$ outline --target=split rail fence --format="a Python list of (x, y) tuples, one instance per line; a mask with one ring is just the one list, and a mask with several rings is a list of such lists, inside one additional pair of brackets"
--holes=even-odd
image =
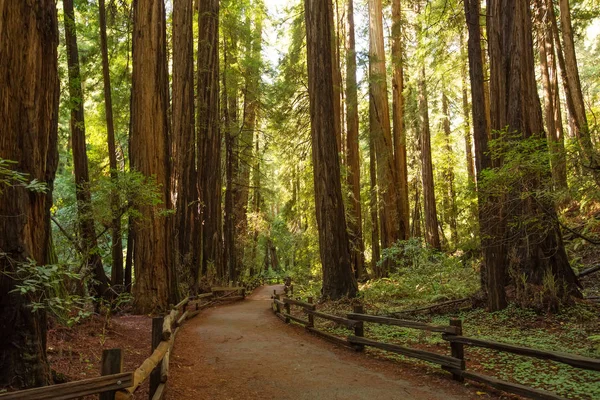
[(197, 315), (203, 309), (213, 304), (225, 301), (244, 300), (246, 293), (246, 287), (212, 287), (211, 292), (193, 296), (188, 296), (178, 304), (172, 307), (170, 312), (164, 317), (155, 317), (152, 321), (152, 354), (133, 372), (123, 372), (123, 354), (121, 349), (111, 349), (103, 351), (101, 364), (101, 377), (25, 390), (0, 394), (0, 400), (63, 400), (79, 398), (83, 396), (99, 394), (99, 400), (127, 400), (133, 398), (133, 393), (149, 378), (149, 400), (161, 400), (164, 396), (169, 374), (169, 362), (175, 338), (181, 325), (187, 320)]
[[(435, 325), (414, 321), (364, 314), (362, 305), (354, 306), (353, 311), (344, 317), (318, 312), (311, 296), (305, 301), (288, 297), (274, 290), (272, 308), (278, 318), (287, 323), (294, 322), (304, 326), (309, 331), (332, 342), (361, 351), (368, 346), (433, 363), (452, 374), (454, 379), (461, 382), (467, 379), (489, 385), (503, 391), (538, 400), (568, 400), (554, 393), (502, 380), (475, 372), (467, 371), (464, 353), (465, 346), (479, 347), (562, 363), (578, 368), (600, 372), (600, 360), (567, 353), (540, 350), (487, 340), (462, 336), (462, 319), (451, 319), (448, 325)], [(392, 343), (381, 342), (364, 337), (364, 323), (370, 323), (388, 325), (440, 333), (443, 339), (450, 343), (450, 356), (424, 350), (411, 348)], [(315, 317), (325, 319), (348, 329), (354, 333), (343, 338), (315, 328)], [(300, 307), (307, 317), (306, 319), (291, 314), (291, 306)]]

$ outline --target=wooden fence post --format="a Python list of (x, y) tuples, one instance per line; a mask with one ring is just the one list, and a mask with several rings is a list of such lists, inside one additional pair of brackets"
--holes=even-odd
[[(156, 317), (152, 319), (152, 337), (151, 352), (153, 352), (159, 345), (162, 340), (162, 331), (163, 327), (164, 319), (163, 317)], [(151, 372), (149, 382), (149, 399), (152, 400), (153, 397), (157, 389), (161, 382), (161, 363), (159, 363), (155, 369)]]
[[(313, 328), (314, 326), (314, 315), (310, 314), (308, 314), (308, 323), (307, 327)], [(313, 297), (308, 297), (307, 301), (308, 303), (313, 304)]]
[(293, 296), (294, 292), (294, 285), (292, 285), (294, 284), (290, 285), (290, 288), (291, 296), (289, 297)]
[[(123, 362), (123, 357), (121, 349), (110, 349), (106, 350), (103, 350), (101, 364), (101, 375), (103, 376), (117, 374), (122, 372)], [(104, 392), (99, 395), (99, 400), (114, 400), (116, 391), (109, 392)]]
[[(355, 331), (355, 336), (360, 337), (364, 337), (364, 322), (360, 320), (360, 323), (356, 325), (354, 329)], [(353, 305), (353, 313), (358, 314), (362, 314), (364, 313), (363, 304)], [(356, 351), (363, 351), (364, 349), (364, 345), (360, 344), (356, 344), (354, 347)]]
[[(465, 370), (464, 363), (464, 345), (459, 343), (451, 342), (450, 347), (451, 345), (451, 353), (452, 357), (457, 358), (463, 361), (461, 370)], [(462, 320), (454, 318), (450, 319), (450, 326), (456, 327), (457, 331), (456, 335), (461, 337), (462, 333)], [(453, 379), (460, 382), (464, 382), (464, 376), (457, 374), (453, 374)]]
[[(285, 303), (284, 305), (285, 313), (289, 315), (290, 313), (291, 315), (291, 308), (289, 303)], [(286, 314), (285, 319), (285, 323), (289, 324), (290, 323), (290, 319)]]
[[(277, 303), (275, 303), (276, 307), (276, 313), (281, 313), (281, 308), (279, 304)], [(279, 300), (280, 300), (280, 295), (276, 294), (276, 292), (274, 289), (274, 299)]]

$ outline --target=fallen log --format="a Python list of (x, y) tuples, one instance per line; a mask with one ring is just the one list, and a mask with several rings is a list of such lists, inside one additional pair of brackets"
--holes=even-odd
[(459, 299), (446, 301), (427, 306), (406, 310), (402, 310), (391, 312), (385, 316), (392, 317), (396, 317), (397, 315), (410, 314), (418, 312), (427, 311), (440, 307), (446, 306), (463, 302), (473, 299), (471, 297), (468, 297)]

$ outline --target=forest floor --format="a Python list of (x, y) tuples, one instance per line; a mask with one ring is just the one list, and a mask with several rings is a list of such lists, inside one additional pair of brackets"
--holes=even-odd
[(478, 386), (466, 386), (453, 382), (444, 371), (425, 371), (408, 364), (401, 364), (371, 357), (324, 341), (306, 332), (298, 326), (286, 325), (276, 318), (270, 308), (270, 294), (276, 286), (259, 288), (243, 302), (215, 308), (206, 311), (185, 325), (177, 336), (171, 367), (167, 399), (171, 400), (202, 399), (220, 400), (231, 399), (345, 399), (406, 399), (425, 400), (480, 399), (483, 392), (478, 391)]
[[(70, 328), (61, 326), (50, 327), (47, 339), (47, 353), (56, 383), (81, 380), (100, 376), (100, 370), (102, 351), (106, 349), (119, 348), (123, 350), (124, 364), (124, 371), (134, 371), (151, 353), (151, 327), (152, 319), (147, 316), (137, 316), (131, 315), (115, 316), (107, 320), (104, 316), (95, 315), (81, 323)], [(146, 381), (136, 392), (136, 398), (148, 398), (148, 385)], [(91, 399), (97, 399), (98, 395), (85, 397)]]

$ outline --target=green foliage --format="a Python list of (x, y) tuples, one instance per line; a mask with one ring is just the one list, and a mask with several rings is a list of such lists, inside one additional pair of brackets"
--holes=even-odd
[(30, 300), (32, 312), (43, 310), (55, 316), (60, 323), (70, 326), (91, 315), (86, 306), (91, 298), (73, 294), (72, 287), (79, 285), (79, 291), (83, 289), (84, 277), (71, 271), (66, 265), (47, 265), (39, 266), (32, 259), (27, 262), (18, 264), (16, 271), (13, 276), (18, 282), (13, 291), (22, 296), (27, 296)]
[(5, 188), (15, 186), (21, 186), (28, 190), (35, 192), (44, 193), (47, 191), (47, 187), (45, 183), (40, 182), (36, 179), (29, 181), (28, 179), (28, 175), (14, 170), (12, 167), (18, 163), (0, 158), (0, 196)]
[(454, 257), (425, 246), (419, 239), (413, 238), (406, 241), (400, 241), (390, 248), (383, 250), (381, 262), (389, 259), (396, 268), (390, 277), (377, 280), (371, 280), (361, 287), (361, 295), (367, 303), (386, 304), (391, 305), (400, 301), (413, 300), (432, 302), (469, 296), (479, 290), (479, 278), (478, 271), (471, 265), (465, 265), (458, 257)]

